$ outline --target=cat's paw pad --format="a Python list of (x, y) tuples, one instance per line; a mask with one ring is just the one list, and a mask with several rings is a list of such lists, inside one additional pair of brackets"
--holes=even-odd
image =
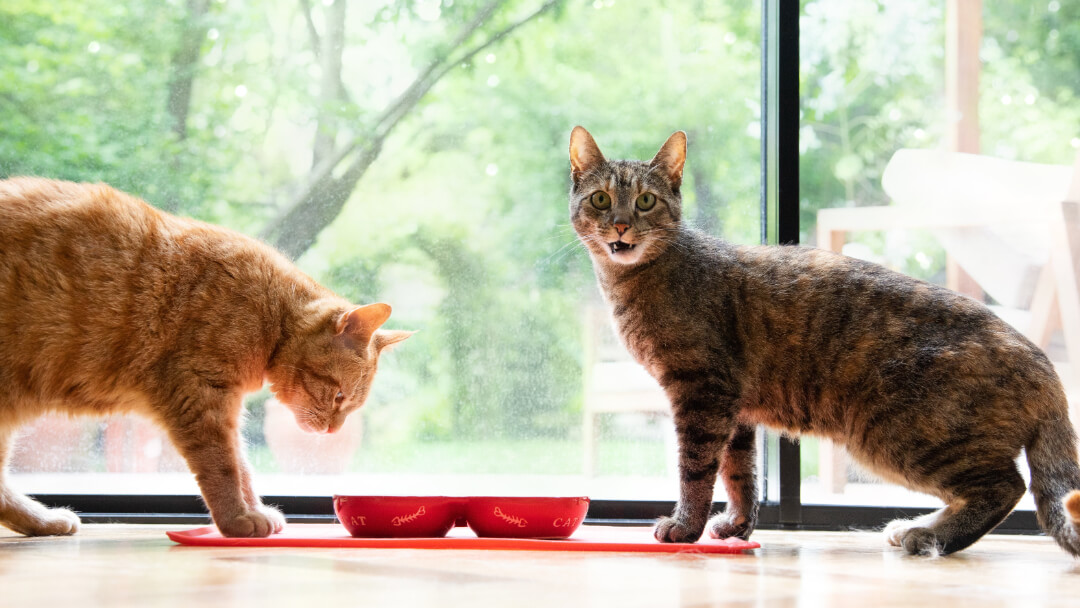
[(222, 535), (226, 537), (266, 537), (275, 532), (281, 530), (284, 524), (278, 512), (277, 519), (265, 513), (261, 511), (247, 511), (226, 521), (215, 522)]
[(889, 522), (884, 529), (883, 533), (888, 544), (897, 547), (901, 547), (901, 540), (903, 533), (910, 529), (914, 526), (912, 520), (907, 520), (900, 519)]
[(941, 547), (939, 540), (935, 534), (930, 528), (913, 525), (912, 521), (892, 521), (885, 529), (886, 538), (889, 544), (902, 548), (906, 553), (913, 555), (939, 555)]
[(654, 536), (658, 541), (663, 542), (681, 543), (686, 542), (693, 543), (700, 539), (702, 531), (700, 527), (693, 529), (673, 517), (664, 517), (659, 520), (654, 529)]
[(887, 524), (884, 529), (883, 533), (888, 544), (898, 547), (903, 547), (903, 539), (912, 530), (921, 528), (925, 529), (929, 522), (924, 518), (916, 518), (914, 519), (900, 519), (894, 520)]
[(927, 528), (912, 528), (905, 533), (901, 539), (901, 546), (908, 554), (915, 555), (939, 555), (941, 552), (941, 545), (937, 537), (931, 529)]
[(17, 531), (28, 536), (50, 536), (75, 534), (79, 530), (80, 519), (73, 511), (61, 508), (43, 509), (32, 518), (24, 522)]
[(733, 537), (747, 540), (754, 529), (754, 523), (744, 516), (722, 513), (712, 518), (707, 525), (707, 530), (710, 537), (716, 539), (724, 539)]
[(275, 534), (280, 533), (284, 528), (286, 524), (286, 518), (277, 508), (265, 505), (260, 505), (257, 509), (260, 513), (267, 517), (272, 526), (272, 533)]

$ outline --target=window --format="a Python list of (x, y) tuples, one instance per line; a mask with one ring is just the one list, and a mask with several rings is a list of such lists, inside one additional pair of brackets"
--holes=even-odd
[[(1071, 397), (1077, 393), (1079, 350), (1063, 329), (1071, 324), (1071, 309), (1059, 309), (1056, 295), (1069, 278), (1052, 270), (1054, 256), (1061, 255), (1055, 231), (1064, 226), (1061, 211), (1071, 180), (1079, 180), (1080, 117), (1075, 100), (1080, 91), (1080, 76), (1076, 69), (1078, 8), (1074, 3), (968, 2), (929, 0), (901, 3), (820, 0), (804, 3), (801, 21), (802, 117), (799, 127), (801, 241), (876, 262), (919, 278), (946, 286), (987, 303), (1000, 316), (1045, 349), (1057, 367)], [(802, 501), (814, 503), (914, 506), (939, 506), (937, 499), (866, 479), (849, 462), (844, 452), (826, 441), (802, 440)], [(1034, 508), (1029, 494), (1020, 507)]]
[[(649, 159), (673, 130), (687, 130), (690, 148), (684, 192), (687, 219), (713, 233), (748, 244), (759, 240), (761, 12), (756, 2), (596, 2), (421, 0), (407, 2), (281, 1), (255, 4), (231, 1), (88, 3), (63, 0), (56, 3), (6, 2), (2, 20), (4, 78), (0, 79), (0, 175), (35, 174), (81, 181), (105, 181), (172, 212), (204, 219), (260, 237), (296, 259), (310, 275), (356, 302), (387, 301), (395, 307), (389, 326), (421, 331), (384, 360), (367, 406), (339, 434), (328, 437), (305, 436), (266, 391), (250, 396), (245, 429), (258, 492), (281, 497), (336, 493), (583, 494), (606, 499), (673, 500), (677, 495), (674, 442), (664, 400), (610, 333), (586, 255), (567, 221), (568, 137), (574, 124), (586, 125), (609, 157)], [(13, 461), (15, 486), (37, 494), (194, 494), (198, 491), (182, 460), (150, 423), (140, 419), (76, 420), (49, 417), (29, 428)], [(642, 387), (631, 403), (626, 386)]]
[[(1072, 168), (1080, 137), (1076, 56), (1080, 17), (1071, 3), (887, 2), (765, 0), (761, 2), (596, 2), (423, 0), (371, 3), (203, 0), (112, 4), (13, 0), (1, 6), (0, 172), (109, 182), (171, 211), (227, 225), (277, 245), (317, 279), (357, 302), (385, 300), (396, 306), (391, 326), (423, 330), (385, 360), (370, 401), (348, 432), (331, 439), (300, 436), (265, 391), (251, 396), (246, 429), (259, 492), (289, 499), (291, 515), (326, 511), (314, 498), (332, 493), (581, 493), (610, 502), (591, 517), (648, 519), (668, 510), (677, 493), (673, 439), (662, 399), (628, 359), (608, 328), (586, 255), (577, 244), (566, 217), (568, 133), (576, 123), (589, 128), (608, 157), (649, 158), (675, 128), (690, 134), (684, 193), (687, 220), (736, 242), (801, 242), (868, 258), (983, 299), (1028, 332), (1035, 294), (1017, 295), (1023, 286), (1038, 288), (1043, 266), (1012, 263), (985, 274), (957, 242), (1014, 242), (997, 220), (1004, 218), (1028, 238), (1045, 218), (998, 209), (989, 215), (901, 200), (881, 175), (912, 175), (902, 162), (926, 153), (975, 152), (1010, 163), (1038, 163), (1057, 176)], [(99, 512), (130, 512), (133, 493), (148, 513), (198, 510), (195, 485), (181, 460), (148, 424), (138, 420), (56, 421), (34, 424), (15, 456), (15, 486)], [(808, 437), (796, 444), (769, 438), (762, 524), (828, 528), (875, 524), (935, 501), (891, 486), (870, 485), (849, 470), (841, 452)], [(1044, 309), (1041, 339), (1066, 375), (1073, 365), (1062, 315)], [(975, 231), (942, 224), (966, 214), (982, 222)], [(1014, 530), (1035, 530), (1034, 518), (1023, 514), (1006, 522)], [(895, 214), (917, 215), (918, 222), (891, 223)]]

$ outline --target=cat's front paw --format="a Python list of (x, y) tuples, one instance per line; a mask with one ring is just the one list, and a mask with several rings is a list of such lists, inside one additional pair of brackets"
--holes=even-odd
[(280, 533), (284, 528), (286, 524), (286, 518), (277, 508), (265, 505), (259, 505), (257, 510), (270, 520), (272, 527), (272, 534)]
[(728, 513), (725, 512), (717, 515), (710, 520), (707, 525), (707, 530), (710, 537), (716, 539), (723, 539), (735, 537), (740, 539), (747, 540), (755, 528), (755, 523), (745, 516)]
[(32, 516), (25, 518), (12, 528), (16, 531), (27, 536), (50, 536), (75, 534), (79, 530), (80, 519), (72, 510), (60, 508), (48, 509), (41, 508), (35, 510)]
[(245, 512), (226, 521), (215, 522), (222, 535), (226, 537), (266, 537), (273, 533), (280, 532), (284, 525), (284, 519), (279, 512), (269, 507), (260, 506), (258, 510)]
[(691, 527), (672, 517), (662, 517), (658, 521), (654, 529), (654, 537), (661, 542), (682, 543), (687, 542), (692, 543), (699, 540), (703, 531), (701, 527)]

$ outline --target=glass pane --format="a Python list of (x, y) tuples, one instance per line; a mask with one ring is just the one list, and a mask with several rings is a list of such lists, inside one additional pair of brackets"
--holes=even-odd
[[(384, 359), (367, 405), (336, 436), (306, 436), (266, 390), (249, 396), (245, 432), (257, 490), (265, 494), (395, 493), (414, 494), (586, 494), (595, 498), (676, 499), (673, 435), (665, 399), (612, 335), (586, 253), (577, 242), (567, 218), (569, 132), (578, 123), (590, 129), (609, 158), (649, 159), (677, 128), (690, 134), (683, 209), (689, 222), (740, 243), (755, 243), (759, 234), (760, 10), (757, 3), (726, 2), (505, 2), (459, 0), (392, 2), (97, 2), (15, 0), (0, 7), (1, 66), (0, 176), (28, 174), (113, 184), (167, 210), (232, 227), (278, 246), (315, 278), (355, 302), (387, 301), (395, 307), (388, 327), (421, 330)], [(198, 491), (183, 462), (150, 423), (138, 419), (78, 420), (45, 418), (27, 431), (13, 463), (13, 484), (28, 492), (175, 493)]]
[[(1080, 52), (1080, 6), (1069, 3), (915, 1), (871, 4), (850, 0), (805, 1), (801, 23), (802, 101), (800, 186), (802, 242), (872, 261), (979, 299), (1045, 350), (1055, 364), (1070, 396), (1076, 396), (1080, 352), (1067, 347), (1061, 327), (1062, 312), (1050, 294), (1059, 278), (1049, 270), (1056, 229), (1062, 226), (1061, 205), (1075, 176), (1080, 137), (1080, 74), (1074, 61)], [(850, 463), (842, 449), (824, 441), (803, 439), (803, 502), (884, 505), (938, 505), (938, 500), (871, 480)], [(1027, 477), (1027, 463), (1021, 459), (1020, 470)], [(1020, 506), (1033, 508), (1029, 495)], [(1074, 422), (1080, 413), (1073, 405)]]

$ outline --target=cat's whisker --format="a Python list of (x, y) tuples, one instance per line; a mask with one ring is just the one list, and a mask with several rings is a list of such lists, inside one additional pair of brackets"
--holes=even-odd
[(582, 173), (578, 180), (584, 180), (590, 178), (599, 176), (601, 172), (599, 168), (594, 168)]
[(578, 241), (576, 240), (568, 242), (561, 246), (551, 254), (542, 258), (536, 262), (536, 266), (543, 266), (555, 262), (560, 261), (571, 251), (573, 251), (573, 245)]
[[(573, 251), (573, 246), (578, 240), (575, 236), (572, 240), (565, 242), (556, 249), (547, 255), (537, 259), (534, 265), (538, 267), (547, 265), (554, 262), (561, 261), (571, 251)], [(557, 236), (553, 236), (546, 240), (553, 241), (557, 239), (561, 240), (566, 238), (564, 234)]]

